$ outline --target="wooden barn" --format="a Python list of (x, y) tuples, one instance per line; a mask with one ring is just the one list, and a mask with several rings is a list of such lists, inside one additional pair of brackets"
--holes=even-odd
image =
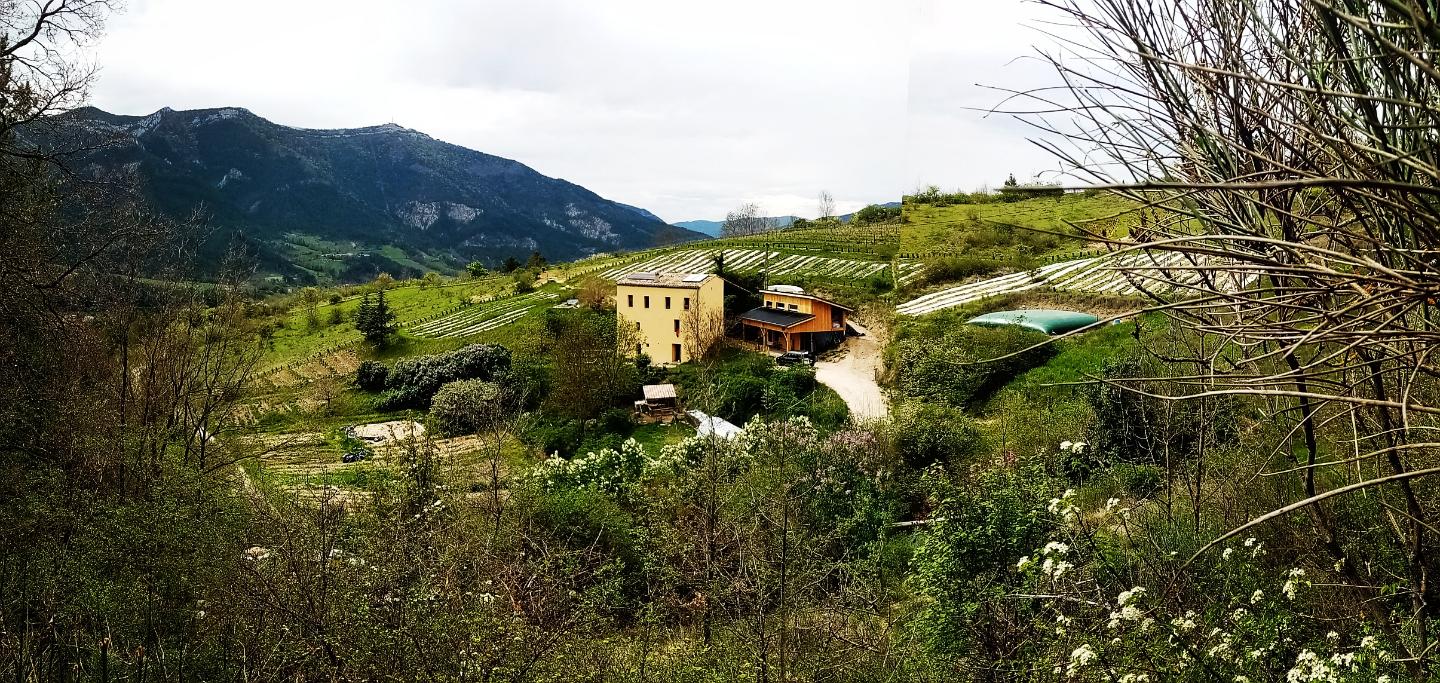
[(800, 287), (776, 285), (762, 291), (763, 305), (752, 309), (741, 316), (745, 339), (756, 343), (761, 347), (784, 351), (808, 351), (814, 354), (840, 344), (846, 333), (847, 317), (854, 310), (831, 301), (805, 293)]

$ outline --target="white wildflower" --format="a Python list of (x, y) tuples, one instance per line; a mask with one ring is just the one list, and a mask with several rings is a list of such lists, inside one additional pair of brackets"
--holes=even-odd
[(1105, 505), (1104, 511), (1108, 513), (1113, 510), (1120, 502), (1119, 498), (1112, 497), (1108, 499)]
[(1360, 642), (1360, 647), (1364, 649), (1372, 649), (1377, 643), (1376, 637), (1372, 635), (1367, 635), (1362, 638)]
[(1082, 644), (1071, 652), (1069, 665), (1067, 668), (1067, 674), (1073, 676), (1081, 669), (1087, 666), (1098, 657), (1098, 653), (1088, 644)]
[(1250, 598), (1250, 604), (1255, 604), (1264, 598), (1264, 594), (1262, 590), (1256, 589), (1252, 594)]
[(1223, 550), (1222, 555), (1222, 560), (1226, 560), (1228, 561), (1233, 554), (1235, 549), (1228, 547)]
[(1302, 683), (1310, 681), (1333, 681), (1337, 680), (1336, 672), (1331, 668), (1327, 662), (1311, 650), (1304, 650), (1299, 655), (1294, 666), (1286, 674), (1287, 683)]
[(1042, 550), (1042, 555), (1048, 555), (1052, 553), (1060, 554), (1062, 555), (1069, 551), (1069, 546), (1063, 542), (1051, 541)]
[(1143, 586), (1136, 586), (1129, 590), (1121, 592), (1117, 597), (1117, 605), (1124, 607), (1129, 601), (1142, 595), (1146, 590)]
[(1031, 562), (1031, 557), (1027, 555), (1028, 556), (1024, 556), (1018, 561), (1016, 566), (1017, 570), (1024, 570)]

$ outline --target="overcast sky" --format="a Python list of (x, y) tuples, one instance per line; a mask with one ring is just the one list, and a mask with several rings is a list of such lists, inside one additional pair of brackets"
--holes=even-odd
[(817, 191), (828, 188), (843, 211), (891, 200), (923, 183), (963, 189), (996, 184), (1009, 172), (1023, 178), (1055, 165), (1025, 140), (1028, 131), (1008, 118), (971, 111), (993, 105), (1003, 96), (975, 85), (1031, 83), (1041, 72), (1020, 58), (1040, 36), (1021, 24), (1038, 10), (1017, 0), (734, 0), (704, 3), (675, 0), (230, 0), (130, 0), (127, 11), (113, 19), (94, 56), (103, 71), (91, 95), (94, 105), (119, 114), (146, 114), (165, 106), (181, 109), (240, 105), (280, 124), (307, 127), (355, 127), (392, 121), (444, 140), (521, 161), (545, 174), (577, 182), (608, 198), (648, 208), (667, 220), (716, 219), (742, 201), (755, 201), (772, 214), (814, 215)]

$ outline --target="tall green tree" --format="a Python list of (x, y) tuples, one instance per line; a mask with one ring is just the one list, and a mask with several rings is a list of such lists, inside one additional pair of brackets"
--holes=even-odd
[(372, 301), (369, 293), (363, 295), (356, 317), (356, 329), (363, 334), (367, 342), (377, 347), (387, 346), (390, 337), (398, 331), (395, 314), (388, 306), (384, 290), (380, 290)]

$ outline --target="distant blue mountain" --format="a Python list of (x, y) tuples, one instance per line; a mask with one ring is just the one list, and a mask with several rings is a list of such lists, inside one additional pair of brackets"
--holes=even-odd
[[(692, 220), (674, 223), (674, 226), (706, 234), (715, 237), (719, 237), (724, 221), (704, 220)], [(769, 217), (779, 228), (788, 227), (798, 217), (791, 215), (786, 216)]]

